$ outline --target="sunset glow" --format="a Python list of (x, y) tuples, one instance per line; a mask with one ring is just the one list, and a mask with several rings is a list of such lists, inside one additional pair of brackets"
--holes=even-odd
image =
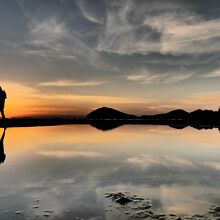
[(190, 111), (200, 108), (205, 109), (218, 109), (220, 101), (219, 85), (220, 81), (219, 50), (219, 34), (220, 22), (218, 10), (219, 3), (214, 0), (200, 3), (187, 1), (145, 1), (141, 2), (130, 0), (124, 2), (112, 1), (70, 1), (34, 1), (20, 0), (18, 1), (5, 1), (0, 8), (0, 28), (1, 32), (0, 41), (0, 85), (6, 90), (8, 97), (5, 108), (7, 117), (47, 115), (85, 115), (90, 111), (102, 106), (117, 108), (124, 111), (140, 115), (145, 114), (153, 114), (180, 108)]

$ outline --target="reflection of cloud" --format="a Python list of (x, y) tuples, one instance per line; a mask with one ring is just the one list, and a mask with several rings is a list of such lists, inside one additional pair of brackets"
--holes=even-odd
[(220, 162), (206, 162), (203, 164), (211, 168), (216, 170), (220, 170)]
[(38, 152), (39, 155), (47, 157), (51, 157), (66, 158), (70, 158), (85, 157), (92, 158), (103, 157), (104, 155), (100, 153), (96, 152), (82, 151), (68, 151), (60, 150), (56, 150), (54, 151), (42, 151)]
[[(219, 198), (219, 178), (218, 171), (200, 165), (200, 159), (204, 158), (201, 149), (196, 149), (189, 132), (185, 132), (186, 136), (180, 138), (175, 136), (179, 132), (162, 136), (155, 132), (149, 132), (155, 136), (149, 140), (149, 135), (146, 129), (141, 127), (142, 131), (137, 130), (136, 126), (131, 130), (138, 134), (142, 133), (144, 138), (140, 141), (130, 142), (135, 134), (123, 131), (126, 135), (126, 139), (114, 140), (113, 144), (106, 143), (98, 144), (93, 142), (85, 146), (84, 140), (102, 136), (102, 133), (93, 130), (89, 131), (76, 129), (81, 135), (81, 139), (76, 142), (82, 143), (76, 148), (80, 151), (72, 151), (74, 144), (74, 136), (79, 136), (72, 127), (60, 127), (48, 128), (35, 128), (31, 129), (35, 136), (26, 140), (27, 134), (26, 130), (14, 129), (18, 132), (17, 136), (10, 136), (14, 133), (9, 132), (9, 140), (13, 139), (12, 148), (23, 149), (22, 146), (32, 146), (34, 151), (42, 153), (38, 154), (33, 153), (33, 157), (29, 157), (29, 151), (23, 150), (18, 154), (12, 151), (13, 165), (5, 167), (11, 175), (3, 175), (1, 183), (2, 190), (7, 193), (12, 189), (20, 188), (18, 193), (14, 193), (10, 199), (13, 203), (18, 199), (31, 196), (31, 202), (36, 198), (40, 198), (42, 208), (55, 210), (55, 214), (59, 214), (61, 219), (68, 219), (62, 216), (65, 210), (75, 210), (77, 217), (79, 212), (83, 213), (88, 210), (89, 213), (98, 213), (98, 209), (104, 212), (103, 194), (106, 192), (113, 192), (112, 189), (123, 192), (133, 188), (134, 195), (142, 190), (142, 195), (146, 195), (153, 199), (155, 198), (151, 191), (158, 193), (156, 198), (163, 204), (162, 208), (171, 208), (170, 210), (182, 211), (195, 209), (204, 201), (210, 201), (210, 197)], [(104, 191), (100, 200), (97, 196), (97, 189)], [(108, 158), (98, 156), (100, 151), (108, 155)], [(116, 133), (121, 136), (122, 132), (113, 131), (113, 137)], [(218, 149), (208, 151), (216, 155)], [(75, 157), (86, 157), (77, 159), (68, 159), (68, 157)], [(195, 138), (199, 139), (205, 134), (201, 134)], [(189, 160), (187, 156), (195, 163), (195, 167)], [(67, 157), (63, 159), (58, 160), (57, 157)], [(146, 143), (151, 143), (149, 147), (146, 147)], [(27, 200), (28, 207), (32, 204)], [(41, 146), (40, 150), (35, 146)], [(66, 145), (67, 139), (70, 144)], [(182, 158), (176, 155), (181, 154)], [(128, 163), (123, 163), (128, 159)], [(137, 145), (134, 149), (134, 143)], [(90, 219), (84, 216), (84, 219)], [(97, 159), (96, 155), (101, 158)], [(171, 137), (172, 141), (168, 141)], [(13, 167), (17, 167), (16, 171)], [(146, 167), (150, 169), (142, 169)], [(118, 145), (120, 148), (116, 149)]]
[(136, 157), (132, 157), (127, 159), (127, 162), (131, 164), (141, 166), (139, 167), (146, 168), (156, 166), (161, 166), (170, 167), (174, 166), (175, 167), (194, 167), (194, 164), (190, 161), (189, 160), (173, 156), (163, 155), (164, 156), (160, 156), (148, 155), (144, 154)]
[[(197, 186), (190, 185), (192, 186), (182, 186), (174, 184), (175, 185), (166, 186), (168, 185), (163, 185), (159, 187), (160, 199), (162, 203), (163, 209), (164, 209), (169, 213), (186, 213), (187, 215), (186, 211), (186, 209), (188, 213), (194, 213), (199, 212), (202, 210), (208, 210), (208, 209), (212, 204), (211, 200), (210, 202), (210, 197), (207, 198), (205, 194), (203, 193), (208, 190), (202, 186), (196, 185)], [(209, 188), (210, 191), (212, 189), (210, 188)]]

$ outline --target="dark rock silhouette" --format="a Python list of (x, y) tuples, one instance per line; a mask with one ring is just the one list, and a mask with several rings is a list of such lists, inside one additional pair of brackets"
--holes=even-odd
[(106, 194), (106, 198), (110, 198), (117, 203), (121, 204), (119, 205), (124, 205), (133, 201), (132, 198), (129, 197), (124, 194), (124, 193), (119, 192), (117, 193), (108, 193)]
[(132, 200), (128, 198), (124, 197), (122, 197), (118, 199), (117, 198), (116, 203), (118, 203), (122, 205), (124, 205), (128, 203), (132, 202)]
[(220, 126), (220, 111), (204, 110), (199, 109), (189, 113), (182, 109), (178, 109), (171, 111), (167, 113), (152, 115), (144, 115), (140, 117), (134, 116), (136, 115), (131, 115), (118, 111), (114, 109), (104, 107), (96, 110), (88, 114), (87, 118), (91, 120), (90, 124), (95, 127), (102, 130), (108, 130), (120, 126), (124, 124), (151, 124), (164, 125), (168, 125), (173, 128), (182, 129), (188, 126), (198, 129), (211, 129), (216, 127), (219, 128)]
[(4, 139), (6, 131), (6, 129), (5, 127), (2, 135), (2, 136), (0, 140), (0, 163), (4, 163), (6, 156), (4, 152)]
[(205, 110), (198, 109), (190, 113), (189, 119), (190, 123), (198, 124), (211, 125), (216, 124), (220, 125), (220, 113), (219, 111)]
[(138, 117), (134, 115), (124, 113), (114, 109), (105, 107), (101, 107), (103, 108), (99, 108), (93, 111), (87, 115), (87, 118), (92, 119), (137, 119)]
[(197, 129), (203, 129), (220, 128), (220, 111), (204, 110), (199, 109), (189, 113), (181, 109), (174, 110), (167, 113), (162, 114), (150, 115), (144, 115), (140, 117), (131, 114), (127, 114), (117, 110), (111, 108), (103, 107), (90, 112), (86, 117), (64, 117), (30, 118), (17, 118), (5, 119), (3, 124), (1, 119), (0, 122), (0, 127), (22, 127), (45, 126), (63, 125), (72, 124), (89, 124), (94, 127), (103, 131), (110, 130), (123, 125), (126, 124), (130, 125), (134, 124), (139, 125), (143, 124), (160, 125), (167, 125), (174, 128), (178, 129), (182, 129), (188, 126), (193, 127)]
[(189, 115), (189, 113), (184, 110), (180, 109), (176, 109), (178, 110), (169, 111), (171, 112), (161, 114), (153, 115), (144, 115), (140, 117), (143, 118), (147, 118), (145, 119), (149, 118), (162, 119), (188, 119)]

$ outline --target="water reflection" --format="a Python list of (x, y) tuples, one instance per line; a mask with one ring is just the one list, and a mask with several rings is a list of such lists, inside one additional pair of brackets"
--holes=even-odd
[(5, 155), (3, 143), (5, 137), (6, 152), (10, 157), (4, 165), (0, 167), (1, 180), (0, 185), (0, 219), (16, 219), (15, 211), (24, 211), (25, 217), (33, 219), (44, 219), (43, 214), (45, 210), (52, 210), (51, 219), (73, 219), (77, 217), (88, 219), (126, 219), (130, 218), (112, 207), (110, 212), (109, 204), (104, 197), (105, 192), (127, 192), (134, 194), (143, 195), (152, 199), (154, 207), (161, 212), (189, 213), (206, 211), (211, 205), (220, 203), (220, 146), (220, 137), (217, 130), (209, 130), (203, 131), (187, 128), (180, 130), (167, 127), (144, 126), (124, 126), (108, 132), (102, 132), (85, 125), (83, 126), (68, 126), (37, 128), (24, 128), (8, 129), (6, 139), (4, 129), (1, 140), (1, 155)]
[[(97, 121), (99, 120), (91, 122), (90, 121), (90, 125), (93, 127), (94, 127), (99, 130), (105, 131), (112, 130), (124, 125), (145, 125), (146, 122), (132, 121), (133, 120), (129, 121), (129, 120), (125, 123), (122, 122), (124, 121), (116, 120), (104, 120)], [(220, 132), (220, 127), (218, 126), (211, 125), (193, 124), (192, 125), (186, 124), (170, 123), (164, 122), (164, 123), (160, 121), (159, 122), (155, 121), (155, 124), (148, 124), (151, 125), (163, 125), (168, 126), (175, 129), (184, 129), (188, 127), (191, 127), (198, 130), (209, 129), (213, 129), (217, 128)]]
[(0, 163), (4, 163), (6, 156), (4, 150), (4, 141), (6, 130), (6, 128), (4, 128), (0, 142)]

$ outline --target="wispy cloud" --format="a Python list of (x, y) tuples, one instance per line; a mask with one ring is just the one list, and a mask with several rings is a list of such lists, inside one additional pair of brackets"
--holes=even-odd
[[(84, 17), (91, 22), (99, 24), (103, 24), (104, 20), (104, 19), (103, 15), (102, 17), (98, 16), (98, 15), (97, 11), (94, 11), (94, 6), (95, 5), (88, 4), (88, 2), (84, 0), (77, 0), (77, 3)], [(97, 4), (97, 3), (98, 2), (94, 3)], [(93, 7), (91, 7), (92, 5)]]
[(52, 151), (42, 151), (38, 152), (39, 155), (47, 157), (65, 158), (81, 158), (79, 157), (94, 158), (103, 157), (104, 155), (100, 153), (96, 152), (84, 151), (69, 151), (59, 150), (56, 150)]
[(156, 73), (150, 73), (144, 70), (139, 74), (134, 74), (127, 76), (127, 80), (128, 80), (140, 83), (141, 84), (170, 84), (179, 82), (190, 78), (194, 74), (190, 73), (184, 73), (184, 71), (179, 72), (175, 73), (171, 72), (171, 73), (168, 72), (160, 74)]
[(69, 86), (96, 86), (101, 85), (107, 83), (104, 81), (82, 81), (82, 82), (70, 80), (60, 80), (58, 81), (54, 81), (42, 82), (37, 85), (40, 86), (58, 86), (62, 87)]
[(161, 51), (162, 53), (187, 54), (202, 53), (206, 53), (219, 52), (220, 50), (219, 46), (220, 42), (220, 35), (219, 31), (220, 27), (220, 18), (215, 20), (205, 21), (198, 21), (197, 23), (195, 19), (192, 24), (187, 24), (183, 22), (181, 24), (177, 23), (173, 25), (170, 25), (166, 27), (163, 34)]
[[(103, 51), (117, 53), (123, 55), (129, 55), (137, 53), (144, 54), (155, 51), (159, 51), (160, 47), (159, 43), (160, 39), (160, 33), (158, 29), (143, 23), (143, 15), (146, 11), (146, 7), (137, 7), (134, 1), (128, 1), (124, 2), (120, 2), (117, 4), (108, 4), (106, 15), (106, 22), (103, 31), (100, 35), (99, 40), (97, 46), (97, 51)], [(131, 22), (131, 16), (135, 22)]]
[(107, 18), (104, 30), (99, 39), (97, 50), (117, 53), (122, 55), (141, 54), (147, 54), (153, 52), (158, 52), (164, 54), (196, 54), (216, 52), (219, 51), (219, 40), (220, 34), (218, 30), (220, 29), (220, 19), (205, 20), (201, 18), (184, 1), (180, 2), (166, 2), (158, 4), (155, 2), (146, 1), (142, 3), (139, 3), (135, 1), (125, 1), (117, 4), (117, 6), (107, 8)]
[(56, 42), (66, 36), (68, 36), (68, 31), (67, 31), (64, 23), (57, 20), (56, 17), (49, 17), (48, 19), (41, 21), (43, 22), (36, 23), (31, 25), (31, 33), (33, 37), (34, 38), (35, 38), (40, 42), (48, 42), (48, 43), (52, 42)]
[(76, 60), (84, 58), (88, 60), (92, 60), (96, 59), (96, 51), (91, 48), (82, 40), (80, 38), (71, 28), (67, 27), (66, 22), (59, 20), (56, 16), (52, 16), (39, 20), (35, 20), (33, 23), (33, 20), (29, 20), (29, 36), (26, 41), (24, 45), (24, 50), (28, 53), (46, 57), (62, 59), (68, 59)]
[(207, 78), (220, 77), (220, 69), (217, 69), (213, 71), (203, 75), (201, 77)]
[[(193, 96), (198, 90), (208, 92), (217, 88), (216, 78), (220, 76), (219, 69), (219, 33), (220, 23), (219, 3), (215, 0), (204, 1), (199, 3), (194, 1), (147, 0), (143, 1), (129, 0), (113, 0), (109, 1), (103, 0), (98, 1), (94, 0), (50, 1), (17, 0), (10, 4), (3, 4), (1, 10), (8, 11), (0, 15), (6, 25), (1, 26), (0, 53), (1, 79), (16, 81), (37, 89), (36, 93), (43, 94), (62, 95), (73, 94), (77, 96), (75, 100), (85, 100), (94, 103), (102, 104), (106, 100), (110, 103), (136, 103), (137, 97), (139, 103), (148, 103), (148, 106), (157, 106), (162, 103), (167, 106), (171, 103), (173, 108), (176, 99), (184, 108), (189, 100), (190, 106), (201, 105), (203, 100), (208, 105), (215, 102), (210, 96), (204, 100), (202, 96), (198, 98)], [(156, 102), (147, 102), (153, 98)], [(187, 90), (183, 88), (187, 82)], [(117, 97), (121, 92), (123, 97)], [(84, 95), (84, 98), (76, 95)], [(103, 86), (107, 82), (112, 82)]]

